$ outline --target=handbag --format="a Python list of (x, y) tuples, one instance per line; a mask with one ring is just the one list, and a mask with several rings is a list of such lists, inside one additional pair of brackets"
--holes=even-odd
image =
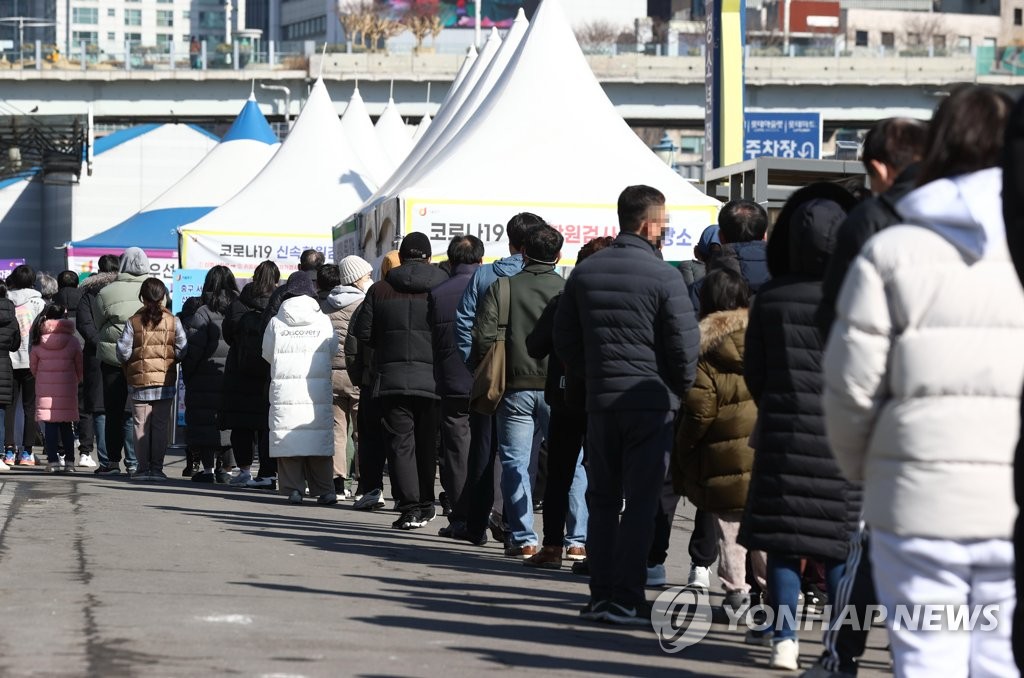
[(499, 316), (496, 339), (474, 371), (474, 379), (470, 397), (470, 406), (473, 411), (486, 415), (493, 415), (502, 399), (506, 388), (506, 361), (505, 344), (507, 328), (509, 320), (510, 286), (508, 278), (502, 277), (497, 280), (497, 295)]

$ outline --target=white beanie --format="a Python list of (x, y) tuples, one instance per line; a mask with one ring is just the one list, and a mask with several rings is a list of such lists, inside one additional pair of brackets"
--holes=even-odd
[(360, 257), (355, 255), (351, 255), (343, 258), (339, 265), (340, 277), (340, 281), (342, 285), (351, 285), (365, 276), (370, 275), (373, 269), (369, 263)]

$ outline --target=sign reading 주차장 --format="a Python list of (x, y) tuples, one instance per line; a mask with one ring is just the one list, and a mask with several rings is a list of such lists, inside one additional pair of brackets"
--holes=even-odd
[(817, 112), (773, 112), (746, 112), (745, 117), (745, 125), (744, 160), (765, 157), (808, 159), (821, 159), (822, 127), (821, 114)]
[[(455, 202), (410, 202), (406, 204), (405, 233), (420, 232), (428, 235), (437, 258), (443, 258), (448, 243), (454, 235), (473, 235), (481, 239), (485, 246), (485, 260), (490, 261), (509, 256), (508, 241), (505, 228), (510, 217), (521, 212), (533, 212), (560, 231), (565, 239), (559, 265), (574, 266), (580, 247), (595, 238), (608, 236), (615, 237), (619, 231), (616, 205), (544, 205)], [(715, 220), (718, 211), (714, 206), (682, 207), (668, 205), (669, 226), (663, 236), (663, 258), (668, 261), (680, 261), (692, 259), (694, 243), (704, 228)]]

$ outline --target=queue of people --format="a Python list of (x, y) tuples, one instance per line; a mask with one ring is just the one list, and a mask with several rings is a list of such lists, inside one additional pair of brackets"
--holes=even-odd
[[(768, 212), (752, 201), (731, 201), (698, 240), (695, 263), (677, 270), (662, 259), (666, 197), (650, 186), (628, 186), (618, 198), (619, 236), (586, 242), (567, 278), (558, 273), (565, 238), (540, 215), (517, 213), (507, 224), (509, 256), (485, 265), (483, 242), (471, 235), (452, 237), (440, 267), (428, 236), (410, 232), (378, 268), (353, 255), (333, 265), (309, 249), (283, 285), (276, 264), (264, 261), (242, 289), (228, 268), (216, 266), (177, 318), (167, 310), (168, 292), (137, 247), (99, 261), (99, 272), (75, 286), (62, 275), (40, 285), (27, 265), (13, 270), (0, 296), (0, 408), (21, 403), (26, 423), (18, 444), (8, 415), (4, 469), (30, 455), (37, 421), (43, 425), (49, 471), (74, 470), (76, 425), (83, 462), (94, 439), (101, 477), (125, 473), (134, 480), (161, 481), (178, 364), (186, 385), (186, 474), (195, 482), (275, 490), (294, 504), (352, 501), (353, 510), (386, 509), (384, 470), (389, 478), (398, 530), (417, 530), (444, 515), (440, 536), (482, 547), (492, 538), (527, 568), (560, 569), (567, 560), (589, 577), (590, 599), (579, 614), (585, 620), (640, 627), (652, 623), (647, 588), (664, 585), (671, 521), (679, 495), (696, 505), (688, 586), (709, 590), (714, 563), (730, 616), (746, 614), (763, 602), (773, 619), (744, 640), (769, 647), (771, 669), (799, 670), (798, 608), (820, 594), (833, 611), (931, 603), (995, 606), (1002, 624), (956, 635), (889, 626), (896, 675), (1017, 676), (1009, 633), (1015, 609), (1013, 475), (1024, 374), (1024, 295), (1011, 256), (1020, 220), (1019, 158), (1004, 151), (1003, 129), (1024, 129), (1007, 97), (985, 86), (967, 86), (942, 101), (930, 125), (896, 118), (876, 123), (865, 140), (863, 159), (874, 196), (861, 201), (838, 183), (815, 183), (794, 192), (769, 228)], [(822, 653), (804, 676), (856, 676), (868, 629), (828, 625)], [(535, 511), (543, 509), (543, 535), (535, 531)]]

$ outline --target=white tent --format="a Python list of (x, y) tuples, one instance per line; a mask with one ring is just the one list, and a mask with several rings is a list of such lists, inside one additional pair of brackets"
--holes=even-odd
[(387, 180), (394, 168), (378, 140), (377, 134), (359, 91), (357, 84), (341, 119), (341, 123), (353, 151), (366, 169), (377, 187)]
[(426, 133), (432, 123), (431, 115), (425, 114), (421, 119), (420, 123), (417, 126), (413, 134), (412, 141), (415, 146)]
[(96, 140), (94, 147), (93, 171), (91, 177), (84, 171), (73, 191), (72, 224), (72, 241), (88, 238), (123, 221), (145, 207), (194, 168), (220, 140), (216, 136), (194, 125), (178, 124), (145, 124), (121, 130)]
[(671, 170), (637, 136), (620, 117), (594, 77), (557, 0), (544, 0), (503, 74), (473, 116), (426, 167), (418, 169), (393, 197), (367, 206), (362, 223), (375, 224), (379, 234), (397, 226), (400, 232), (425, 232), (440, 251), (454, 234), (471, 233), (486, 242), (488, 258), (508, 255), (503, 226), (512, 215), (522, 211), (537, 212), (566, 236), (562, 262), (571, 264), (579, 247), (591, 238), (618, 233), (616, 201), (623, 188), (632, 184), (649, 184), (666, 193), (670, 227), (666, 235), (666, 260), (689, 258), (697, 235), (714, 219), (720, 204)]
[(376, 123), (375, 128), (379, 143), (389, 163), (389, 176), (405, 159), (412, 148), (412, 138), (411, 133), (398, 112), (394, 100), (389, 98), (388, 104)]
[(264, 259), (274, 260), (285, 275), (296, 269), (298, 253), (307, 248), (319, 249), (330, 257), (332, 225), (359, 207), (372, 192), (374, 184), (352, 149), (323, 82), (319, 79), (314, 85), (300, 115), (284, 143), (266, 166), (244, 189), (222, 206), (198, 220), (179, 229), (183, 267), (205, 269), (218, 264), (229, 265), (238, 275), (247, 276)]

